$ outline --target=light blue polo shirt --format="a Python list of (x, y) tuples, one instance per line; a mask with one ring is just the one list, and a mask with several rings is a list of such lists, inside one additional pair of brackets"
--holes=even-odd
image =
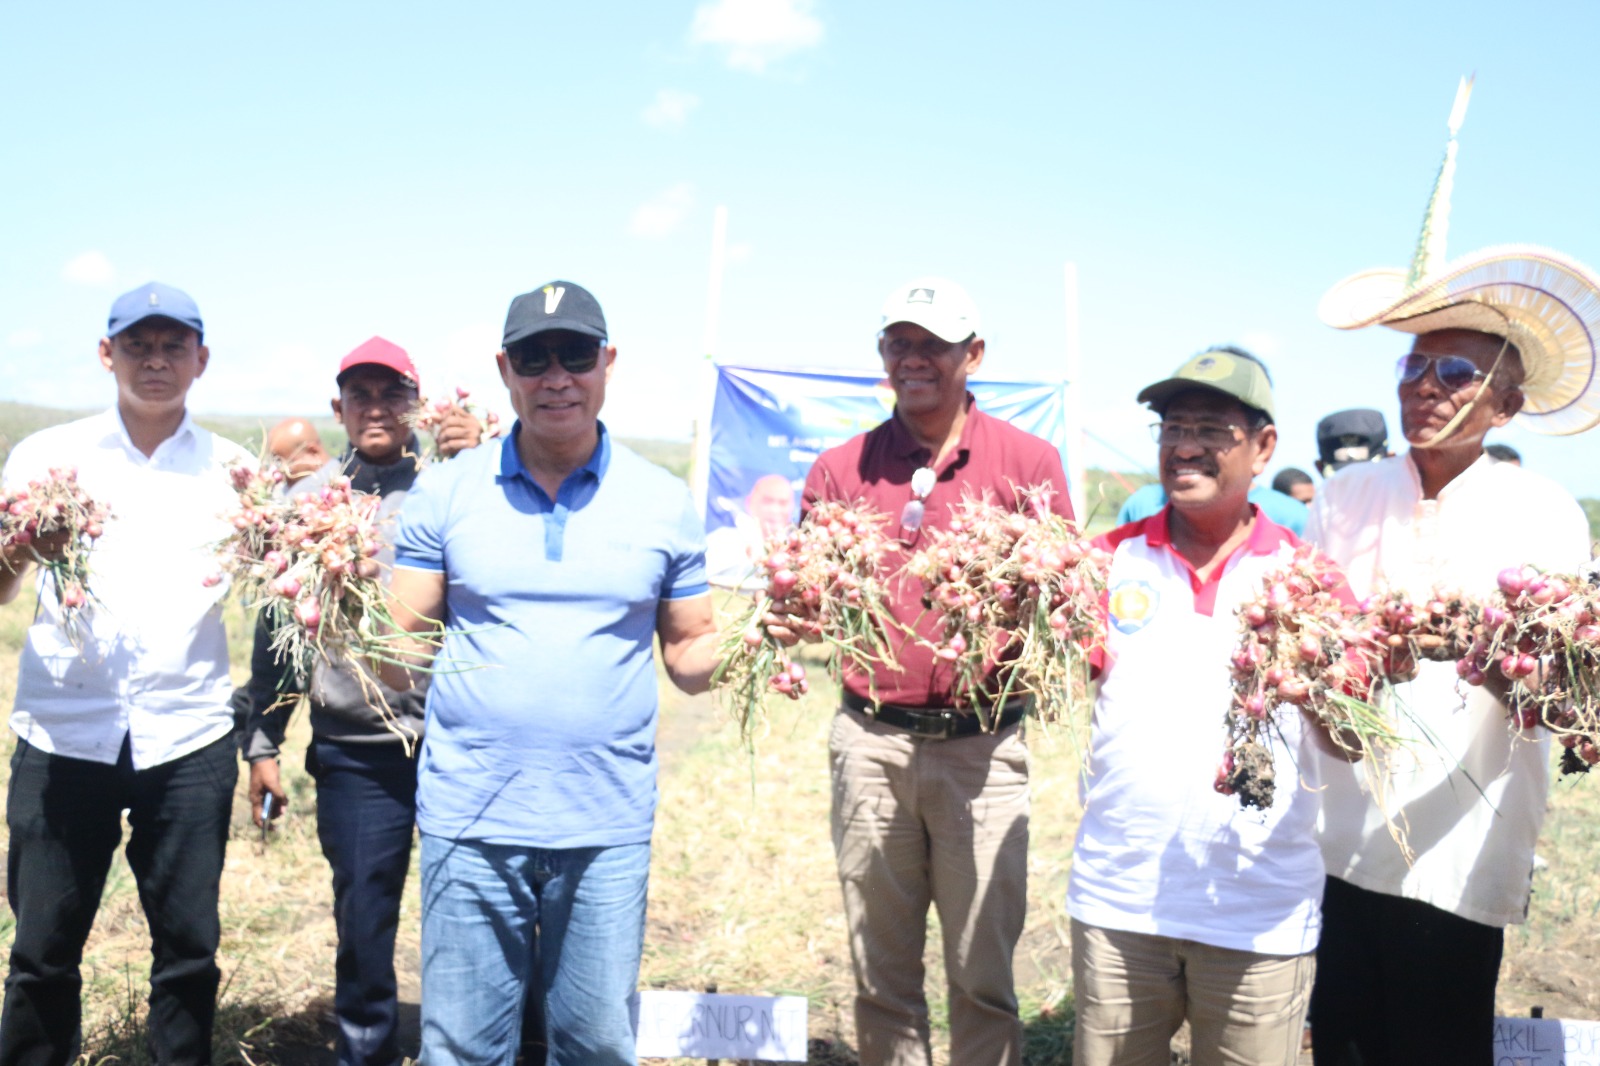
[(523, 466), (516, 447), (520, 422), (500, 446), (486, 445), (424, 470), (407, 499), (396, 541), (396, 566), (445, 573), (448, 631), (427, 698), (427, 726), (419, 766), (418, 823), (422, 832), (439, 837), (548, 848), (609, 846), (649, 841), (655, 809), (657, 692), (653, 645), (660, 601), (707, 595), (703, 528), (685, 483), (611, 440), (602, 425), (599, 445), (588, 463), (568, 476), (552, 501)]

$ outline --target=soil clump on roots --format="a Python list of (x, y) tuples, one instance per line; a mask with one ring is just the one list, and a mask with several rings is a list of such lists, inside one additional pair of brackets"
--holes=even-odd
[(1227, 781), (1243, 807), (1265, 809), (1272, 807), (1275, 790), (1275, 771), (1272, 756), (1268, 749), (1256, 743), (1246, 743), (1232, 751), (1232, 767)]

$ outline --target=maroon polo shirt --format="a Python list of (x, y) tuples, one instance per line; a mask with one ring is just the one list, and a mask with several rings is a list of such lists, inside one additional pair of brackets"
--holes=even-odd
[[(987, 496), (1009, 510), (1018, 506), (1017, 490), (1049, 483), (1055, 490), (1050, 509), (1067, 518), (1073, 517), (1066, 479), (1057, 450), (1046, 441), (978, 410), (969, 392), (967, 416), (957, 445), (936, 468), (936, 485), (924, 502), (925, 514), (920, 532), (905, 531), (898, 522), (906, 503), (912, 499), (912, 472), (932, 461), (930, 451), (917, 443), (896, 416), (818, 457), (807, 478), (802, 505), (804, 511), (820, 500), (859, 502), (890, 517), (887, 531), (894, 546), (884, 555), (884, 575), (888, 583), (888, 605), (894, 618), (929, 642), (942, 638), (942, 615), (923, 608), (921, 582), (901, 572), (907, 557), (927, 544), (927, 530), (948, 528), (952, 508), (967, 496)], [(900, 664), (900, 671), (882, 664), (874, 669), (875, 694), (882, 702), (917, 708), (950, 708), (954, 673), (950, 664), (936, 658), (930, 648), (903, 632), (889, 632), (887, 658)], [(844, 687), (868, 699), (874, 694), (866, 676), (847, 666)]]

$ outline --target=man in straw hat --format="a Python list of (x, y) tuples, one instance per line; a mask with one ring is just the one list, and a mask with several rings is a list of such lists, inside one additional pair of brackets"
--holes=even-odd
[[(1484, 455), (1484, 435), (1516, 418), (1535, 431), (1576, 434), (1600, 418), (1595, 381), (1595, 339), (1600, 327), (1600, 282), (1586, 268), (1554, 252), (1528, 246), (1497, 247), (1443, 264), (1443, 238), (1458, 127), (1465, 104), (1466, 83), (1451, 122), (1451, 140), (1411, 271), (1369, 271), (1344, 280), (1323, 297), (1321, 316), (1331, 325), (1352, 330), (1376, 323), (1415, 337), (1397, 365), (1402, 432), (1411, 450), (1400, 456), (1349, 467), (1327, 482), (1313, 507), (1307, 535), (1342, 566), (1359, 596), (1386, 585), (1421, 599), (1437, 587), (1453, 587), (1474, 598), (1491, 595), (1501, 568), (1524, 565), (1571, 572), (1589, 557), (1584, 513), (1565, 491), (1542, 476)], [(1312, 1012), (1314, 1051), (1319, 1066), (1350, 1063), (1490, 1063), (1495, 990), (1505, 925), (1524, 920), (1547, 786), (1548, 733), (1516, 730), (1507, 719), (1512, 684), (1495, 669), (1482, 687), (1459, 686), (1454, 663), (1423, 661), (1394, 689), (1395, 727), (1410, 740), (1392, 764), (1386, 794), (1363, 793), (1363, 768), (1325, 760), (1323, 850), (1329, 874)], [(1385, 818), (1404, 828), (1410, 856), (1390, 836)]]

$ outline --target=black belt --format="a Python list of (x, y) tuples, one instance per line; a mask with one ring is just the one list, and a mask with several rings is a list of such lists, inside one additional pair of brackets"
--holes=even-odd
[(990, 723), (989, 732), (997, 732), (1020, 722), (1031, 706), (1030, 697), (1015, 697), (1007, 701), (1003, 707), (986, 706), (982, 719), (976, 712), (948, 709), (920, 709), (885, 703), (876, 705), (870, 700), (846, 690), (843, 695), (843, 703), (848, 708), (872, 718), (879, 723), (900, 729), (919, 737), (946, 739), (977, 735), (984, 732), (984, 718)]

